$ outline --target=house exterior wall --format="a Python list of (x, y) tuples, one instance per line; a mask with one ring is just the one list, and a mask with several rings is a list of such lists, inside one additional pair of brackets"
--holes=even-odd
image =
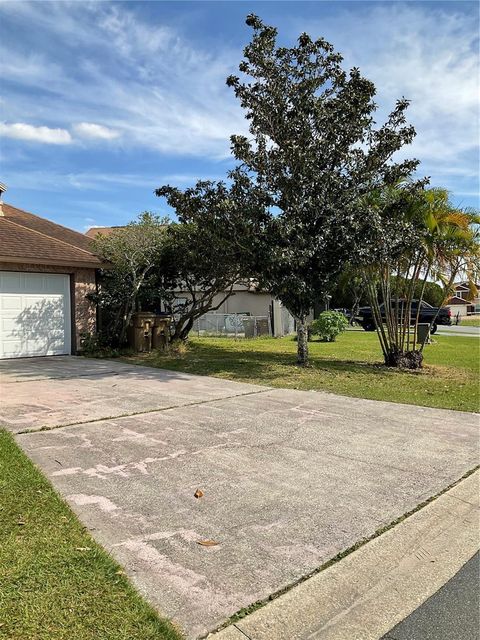
[[(238, 290), (220, 305), (214, 312), (219, 313), (248, 313), (255, 316), (268, 316), (270, 312), (270, 305), (273, 299), (271, 295), (267, 293), (257, 293), (245, 290)], [(217, 294), (213, 299), (213, 305), (214, 307), (222, 301), (224, 294)], [(178, 300), (190, 298), (190, 294), (183, 292), (179, 292), (177, 296)]]
[[(270, 312), (270, 305), (273, 299), (271, 295), (267, 293), (256, 293), (245, 291), (237, 291), (222, 304), (218, 311), (221, 313), (249, 313), (254, 316), (268, 316)], [(220, 301), (222, 297), (218, 296), (218, 300)]]
[(72, 316), (74, 327), (72, 334), (72, 351), (77, 352), (80, 348), (80, 337), (82, 333), (93, 333), (96, 329), (96, 310), (95, 305), (86, 299), (86, 294), (96, 292), (96, 284), (95, 269), (91, 268), (81, 268), (30, 264), (26, 263), (16, 264), (17, 263), (0, 262), (0, 270), (13, 271), (67, 274), (72, 276)]
[[(264, 292), (255, 292), (239, 285), (239, 288), (212, 313), (225, 314), (232, 314), (236, 313), (267, 317), (271, 318), (271, 310), (273, 307), (273, 320), (274, 334), (277, 338), (293, 331), (293, 326), (294, 322), (288, 311), (271, 294)], [(214, 307), (222, 301), (224, 294), (217, 294), (213, 299)], [(179, 292), (177, 296), (179, 300), (191, 298), (189, 294), (185, 292)]]
[(466, 303), (465, 305), (459, 304), (445, 305), (451, 310), (452, 318), (452, 323), (454, 320), (458, 313), (460, 317), (466, 317), (470, 309), (472, 309), (472, 305)]

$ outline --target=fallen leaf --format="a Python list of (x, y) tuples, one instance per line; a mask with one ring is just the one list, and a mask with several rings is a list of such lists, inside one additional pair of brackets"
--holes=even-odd
[(197, 489), (194, 494), (195, 499), (196, 498), (200, 498), (204, 496), (204, 492), (200, 489)]
[(203, 540), (197, 541), (197, 545), (198, 544), (202, 546), (215, 546), (220, 544), (220, 543), (213, 540), (206, 539), (208, 540)]

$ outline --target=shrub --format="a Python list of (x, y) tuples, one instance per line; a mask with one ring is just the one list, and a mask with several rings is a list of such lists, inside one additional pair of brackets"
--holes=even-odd
[(333, 342), (339, 334), (346, 330), (348, 326), (348, 321), (343, 314), (335, 311), (323, 311), (317, 319), (312, 322), (309, 328), (311, 335), (318, 335), (323, 342)]
[(80, 336), (80, 351), (82, 356), (94, 358), (113, 358), (118, 357), (121, 355), (127, 355), (128, 349), (121, 349), (110, 346), (109, 342), (101, 333), (82, 333)]

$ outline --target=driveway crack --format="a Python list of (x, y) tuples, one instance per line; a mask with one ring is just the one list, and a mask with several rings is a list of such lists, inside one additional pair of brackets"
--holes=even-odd
[(39, 427), (33, 427), (17, 431), (15, 435), (20, 435), (44, 431), (60, 429), (68, 427), (77, 426), (105, 421), (155, 413), (181, 408), (201, 405), (219, 402), (245, 396), (256, 395), (272, 391), (271, 386), (264, 389), (245, 392), (227, 396), (195, 401), (188, 403), (173, 405), (165, 407), (160, 407), (143, 411), (137, 411), (129, 413), (125, 413), (120, 415), (108, 416), (82, 421), (50, 426), (46, 425)]

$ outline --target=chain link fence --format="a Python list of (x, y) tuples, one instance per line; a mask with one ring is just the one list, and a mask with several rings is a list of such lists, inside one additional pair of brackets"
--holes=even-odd
[(272, 336), (272, 331), (270, 316), (254, 316), (246, 314), (228, 313), (229, 314), (217, 313), (207, 313), (195, 321), (192, 330), (192, 334), (200, 336), (225, 336), (239, 338), (253, 338), (263, 336)]

